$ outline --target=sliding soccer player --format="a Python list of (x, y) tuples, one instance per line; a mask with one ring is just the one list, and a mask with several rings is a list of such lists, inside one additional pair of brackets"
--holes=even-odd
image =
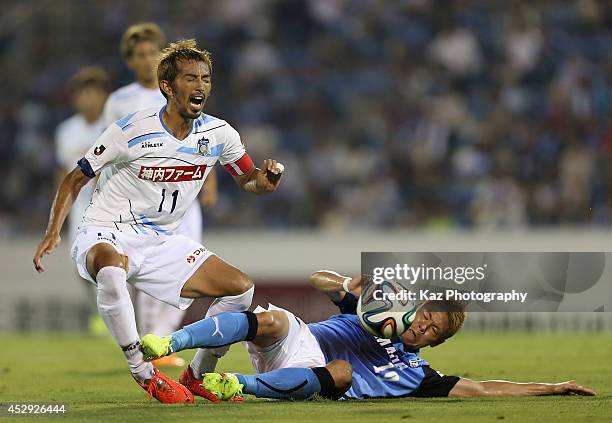
[[(96, 285), (98, 309), (108, 328), (123, 352), (135, 381), (162, 403), (193, 402), (193, 394), (188, 388), (168, 378), (143, 359), (133, 309), (126, 283), (158, 299), (181, 309), (187, 308), (196, 297), (216, 297), (209, 313), (247, 310), (252, 300), (253, 285), (248, 276), (212, 253), (199, 243), (176, 233), (185, 212), (197, 196), (211, 167), (218, 161), (231, 173), (239, 187), (254, 194), (269, 194), (277, 189), (279, 178), (272, 184), (267, 175), (279, 175), (275, 160), (265, 160), (261, 170), (255, 167), (236, 130), (223, 120), (202, 113), (211, 91), (212, 64), (209, 53), (198, 48), (194, 40), (180, 40), (163, 50), (157, 69), (158, 84), (167, 100), (165, 107), (132, 112), (107, 128), (74, 169), (64, 179), (54, 199), (45, 236), (38, 247), (33, 260), (37, 271), (44, 271), (41, 261), (43, 255), (51, 253), (60, 242), (60, 229), (80, 189), (92, 178), (99, 176), (91, 202), (71, 251), (80, 275)], [(201, 363), (194, 361), (192, 365), (198, 375)]]
[(369, 398), (424, 397), (524, 396), (566, 394), (594, 395), (593, 391), (572, 381), (557, 384), (539, 383), (518, 383), (503, 381), (475, 381), (454, 376), (445, 376), (432, 369), (428, 363), (419, 357), (419, 348), (439, 345), (452, 336), (462, 327), (465, 315), (457, 305), (449, 304), (444, 307), (450, 311), (440, 311), (440, 303), (426, 302), (419, 307), (412, 325), (402, 336), (391, 340), (376, 338), (365, 331), (354, 314), (357, 300), (352, 294), (341, 292), (344, 287), (357, 289), (360, 279), (346, 278), (334, 272), (320, 271), (310, 277), (311, 284), (329, 293), (344, 312), (353, 313), (334, 316), (324, 321), (307, 325), (289, 311), (272, 306), (266, 310), (259, 308), (254, 312), (226, 313), (199, 321), (163, 338), (149, 334), (140, 341), (146, 358), (152, 358), (189, 348), (220, 345), (245, 340), (251, 361), (258, 375), (210, 373), (203, 376), (203, 388), (220, 400), (228, 400), (246, 393), (260, 397), (299, 400), (307, 399), (317, 394), (326, 398), (364, 399)]

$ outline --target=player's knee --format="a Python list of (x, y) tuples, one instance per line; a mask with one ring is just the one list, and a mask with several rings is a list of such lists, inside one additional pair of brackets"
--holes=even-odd
[(93, 278), (96, 279), (98, 272), (103, 268), (109, 266), (121, 268), (125, 270), (125, 265), (124, 256), (118, 253), (114, 248), (107, 244), (103, 243), (96, 245), (89, 250), (86, 261), (88, 271)]
[(104, 266), (99, 272), (96, 279), (97, 297), (96, 295), (98, 309), (102, 312), (115, 309), (118, 305), (131, 302), (129, 293), (127, 287), (126, 276), (124, 270), (118, 266)]
[(351, 387), (352, 383), (352, 367), (350, 363), (346, 361), (342, 360), (334, 360), (328, 363), (326, 367), (329, 371), (334, 381), (335, 387), (337, 391), (343, 394)]
[(312, 369), (319, 381), (321, 388), (319, 395), (324, 398), (336, 400), (342, 397), (351, 386), (352, 382), (352, 366), (347, 362), (343, 360), (334, 360), (323, 367), (317, 367)]
[(286, 337), (288, 330), (288, 323), (287, 316), (284, 312), (276, 311), (268, 311), (255, 314), (258, 322), (258, 328), (257, 335), (262, 336), (280, 339)]

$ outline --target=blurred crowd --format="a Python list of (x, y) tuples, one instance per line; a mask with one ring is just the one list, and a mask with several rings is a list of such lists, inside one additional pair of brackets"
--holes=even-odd
[(220, 168), (220, 202), (205, 213), (205, 225), (217, 228), (353, 228), (448, 227), (511, 228), (533, 225), (607, 225), (612, 219), (612, 115), (612, 3), (604, 0), (482, 1), (382, 0), (172, 0), (121, 0), (47, 1), (19, 2), (0, 0), (0, 73), (4, 82), (0, 106), (0, 162), (0, 235), (43, 230), (55, 187), (54, 130), (58, 123), (72, 114), (66, 82), (81, 66), (96, 64), (110, 71), (115, 88), (132, 81), (117, 48), (125, 27), (139, 21), (157, 21), (170, 40), (193, 37), (213, 54), (213, 95), (207, 106), (208, 113), (225, 119), (238, 129), (254, 160), (274, 157), (285, 164), (286, 170), (280, 191), (264, 199), (242, 194)]

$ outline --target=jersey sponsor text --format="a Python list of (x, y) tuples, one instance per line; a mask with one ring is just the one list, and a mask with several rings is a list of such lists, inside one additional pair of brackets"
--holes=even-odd
[(141, 166), (139, 174), (140, 179), (156, 182), (181, 182), (197, 180), (202, 180), (204, 176), (207, 165), (193, 165), (191, 166), (175, 166), (165, 167), (145, 166)]

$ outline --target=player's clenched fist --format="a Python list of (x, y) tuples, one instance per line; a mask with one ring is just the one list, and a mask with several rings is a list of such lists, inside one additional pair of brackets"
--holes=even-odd
[(263, 166), (258, 170), (256, 182), (257, 192), (264, 193), (270, 193), (275, 191), (279, 184), (284, 168), (282, 164), (273, 159), (267, 159), (263, 161)]
[(52, 253), (59, 244), (61, 240), (59, 233), (48, 233), (41, 242), (38, 247), (35, 254), (33, 261), (35, 268), (39, 273), (45, 270), (41, 263), (43, 255)]

